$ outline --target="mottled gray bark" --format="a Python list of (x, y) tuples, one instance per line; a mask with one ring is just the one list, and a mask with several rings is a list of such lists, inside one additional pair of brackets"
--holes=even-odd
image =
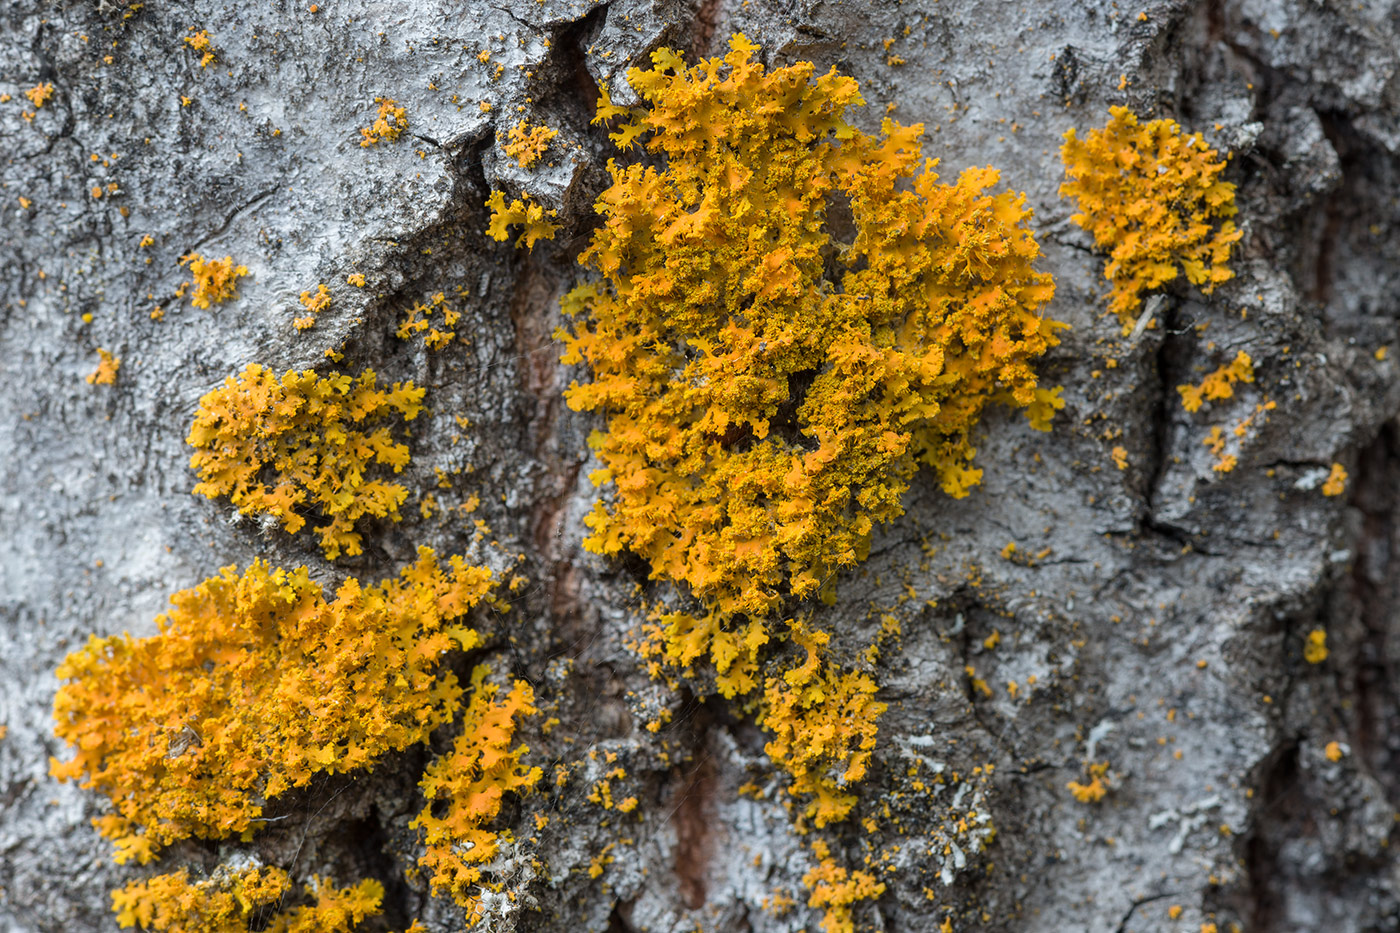
[[(1400, 283), (1400, 6), (1299, 0), (1145, 0), (1137, 5), (939, 0), (901, 3), (515, 0), (245, 4), (8, 0), (0, 19), (0, 295), (0, 777), (0, 928), (12, 932), (114, 930), (108, 892), (146, 870), (119, 868), (89, 822), (106, 802), (48, 777), (55, 666), (92, 633), (149, 633), (168, 596), (233, 563), (309, 564), (321, 582), (391, 575), (423, 543), (446, 553), (469, 547), (475, 528), (450, 508), (475, 494), (501, 548), (476, 547), (492, 561), (522, 552), (528, 579), (499, 640), (479, 656), (532, 681), (560, 727), (529, 741), (543, 766), (615, 751), (641, 806), (626, 818), (585, 801), (602, 763), (579, 769), (532, 853), (543, 868), (513, 877), (518, 930), (795, 930), (816, 925), (800, 878), (811, 865), (753, 721), (718, 698), (673, 693), (651, 679), (628, 645), (641, 621), (634, 571), (582, 552), (582, 517), (594, 500), (586, 435), (599, 424), (565, 407), (555, 331), (612, 147), (590, 120), (598, 84), (625, 101), (624, 68), (663, 44), (709, 55), (742, 30), (772, 66), (808, 59), (856, 77), (868, 104), (857, 120), (921, 122), (946, 175), (988, 163), (1028, 199), (1057, 295), (1048, 313), (1073, 326), (1041, 370), (1068, 402), (1049, 435), (1004, 412), (986, 420), (978, 449), (983, 485), (954, 502), (925, 475), (821, 620), (854, 646), (870, 642), (884, 612), (899, 617), (904, 635), (880, 662), (884, 716), (876, 770), (860, 793), (898, 803), (907, 762), (918, 755), (960, 772), (995, 764), (985, 793), (996, 841), (960, 866), (938, 846), (905, 844), (881, 898), (857, 909), (860, 927), (894, 930), (1082, 930), (1391, 930), (1400, 928), (1400, 864), (1390, 846), (1400, 802), (1400, 529), (1400, 382), (1394, 357)], [(428, 412), (413, 424), (408, 487), (437, 493), (442, 511), (369, 527), (363, 556), (326, 563), (310, 537), (231, 520), (229, 503), (192, 495), (185, 437), (199, 396), (247, 364), (326, 369), (328, 347), (359, 368), (428, 386)], [(1104, 315), (1102, 261), (1058, 195), (1064, 130), (1102, 125), (1112, 103), (1174, 118), (1232, 152), (1243, 236), (1230, 281), (1207, 300), (1187, 286), (1163, 292), (1154, 327), (1127, 341)], [(460, 911), (411, 879), (423, 748), (394, 756), (368, 776), (318, 780), (252, 842), (173, 846), (161, 864), (211, 866), (240, 852), (310, 875), (384, 880), (388, 923), (460, 929)], [(490, 189), (528, 190), (559, 211), (565, 229), (529, 254), (484, 237)], [(460, 287), (468, 346), (433, 352), (392, 334), (407, 305)], [(205, 311), (173, 297), (188, 252), (233, 256), (251, 269), (236, 301)], [(1210, 413), (1185, 413), (1174, 389), (1241, 351), (1255, 360), (1256, 381)], [(1216, 472), (1201, 440), (1211, 423), (1233, 424), (1266, 398), (1278, 402), (1229, 473)], [(503, 156), (496, 138), (522, 117), (560, 130), (543, 167), (523, 171)], [(358, 146), (378, 95), (406, 105), (411, 129), (398, 143)], [(1066, 791), (1087, 760), (1111, 762), (1111, 793), (1093, 806)], [(299, 292), (329, 283), (335, 302), (309, 332), (293, 330)], [(899, 840), (849, 826), (832, 833), (850, 864)], [(100, 346), (123, 360), (115, 386), (87, 385)], [(1345, 496), (1325, 498), (1318, 487), (1334, 461), (1352, 476)], [(207, 28), (218, 56), (206, 69), (182, 37)], [(1303, 640), (1325, 628), (1330, 658), (1305, 664)], [(905, 834), (920, 841), (940, 813), (905, 813)], [(55, 96), (35, 112), (21, 92), (52, 81)], [(656, 735), (643, 728), (664, 707), (675, 718)], [(763, 905), (778, 892), (798, 902), (784, 914)], [(442, 490), (432, 472), (468, 466)], [(761, 800), (737, 793), (750, 780), (770, 790)], [(991, 697), (970, 686), (967, 665), (991, 686)], [(612, 843), (602, 877), (586, 869)], [(1010, 540), (1030, 562), (999, 556)]]

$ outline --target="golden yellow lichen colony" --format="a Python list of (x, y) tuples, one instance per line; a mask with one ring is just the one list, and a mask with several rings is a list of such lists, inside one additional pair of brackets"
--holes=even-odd
[(313, 903), (285, 910), (281, 907), (293, 887), (290, 877), (282, 869), (249, 867), (241, 870), (220, 869), (204, 881), (191, 881), (185, 869), (135, 882), (113, 892), (113, 908), (121, 927), (139, 926), (157, 933), (246, 933), (254, 920), (265, 933), (349, 933), (365, 919), (379, 914), (384, 892), (382, 883), (367, 879), (347, 888), (334, 888), (328, 880), (317, 878), (305, 889)]
[(328, 288), (323, 282), (316, 286), (316, 292), (304, 291), (300, 294), (299, 300), (306, 312), (304, 316), (297, 318), (294, 322), (295, 328), (299, 331), (308, 329), (315, 324), (316, 316), (329, 308), (332, 302), (332, 297)]
[(560, 225), (550, 222), (549, 218), (556, 217), (557, 211), (547, 210), (527, 193), (524, 197), (515, 199), (507, 205), (504, 192), (494, 190), (484, 205), (492, 211), (487, 234), (499, 242), (508, 240), (510, 227), (520, 225), (523, 229), (514, 246), (532, 248), (539, 239), (552, 240)]
[(508, 157), (515, 159), (520, 168), (529, 168), (535, 164), (547, 149), (550, 141), (557, 136), (557, 131), (547, 126), (541, 125), (532, 128), (527, 121), (521, 119), (509, 132), (503, 150)]
[[(593, 381), (571, 385), (566, 395), (572, 408), (605, 412), (608, 427), (590, 440), (604, 466), (592, 478), (613, 493), (590, 514), (587, 548), (606, 555), (631, 550), (649, 561), (653, 577), (685, 584), (704, 607), (701, 618), (679, 613), (665, 619), (662, 657), (682, 669), (708, 655), (728, 695), (753, 689), (757, 650), (767, 639), (762, 623), (788, 597), (811, 597), (832, 572), (862, 559), (872, 527), (901, 515), (901, 497), (920, 462), (931, 464), (948, 494), (961, 497), (980, 480), (970, 434), (986, 405), (996, 398), (1025, 408), (1054, 395), (1038, 387), (1030, 363), (1055, 344), (1058, 324), (1035, 313), (1054, 292), (1050, 278), (1030, 265), (1038, 252), (1021, 195), (985, 193), (999, 179), (994, 169), (970, 169), (953, 185), (941, 184), (920, 153), (920, 128), (886, 122), (879, 137), (858, 132), (842, 115), (861, 100), (855, 81), (802, 63), (766, 73), (741, 35), (726, 55), (687, 69), (672, 50), (656, 51), (652, 70), (628, 72), (645, 105), (630, 112), (601, 101), (597, 119), (628, 117), (612, 137), (624, 147), (642, 139), (663, 166), (609, 164), (613, 182), (596, 203), (604, 222), (579, 260), (603, 276), (566, 296), (565, 363), (587, 363)], [(849, 199), (853, 238), (833, 240), (828, 206)]]
[(76, 750), (70, 762), (52, 761), (52, 773), (61, 780), (77, 779), (110, 797), (115, 812), (94, 819), (99, 831), (115, 841), (117, 861), (150, 862), (160, 848), (186, 837), (221, 838), (250, 831), (277, 796), (307, 784), (315, 773), (338, 773), (367, 768), (387, 752), (424, 741), (435, 727), (452, 720), (462, 691), (454, 674), (437, 668), (443, 653), (475, 647), (480, 635), (464, 624), (468, 610), (490, 596), (495, 584), (490, 571), (455, 556), (444, 566), (429, 548), (420, 548), (419, 559), (399, 576), (365, 588), (351, 577), (328, 603), (304, 567), (290, 572), (257, 561), (240, 574), (232, 568), (172, 597), (173, 609), (157, 619), (159, 634), (137, 640), (128, 635), (97, 638), (67, 658), (56, 673), (62, 684), (55, 700), (56, 733)]
[(202, 480), (193, 490), (210, 498), (227, 495), (243, 514), (269, 513), (293, 534), (307, 523), (300, 510), (313, 505), (327, 521), (316, 528), (327, 559), (361, 553), (361, 536), (353, 526), (364, 515), (399, 519), (398, 509), (408, 495), (403, 486), (365, 476), (375, 463), (401, 471), (409, 461), (408, 447), (395, 441), (388, 427), (379, 423), (396, 413), (410, 421), (420, 412), (424, 390), (408, 382), (379, 389), (374, 371), (366, 370), (357, 378), (334, 372), (322, 378), (311, 371), (285, 373), (280, 379), (259, 364), (251, 364), (237, 377), (203, 396), (187, 440), (195, 450), (190, 463)]
[(521, 760), (528, 749), (524, 744), (511, 748), (518, 717), (536, 714), (533, 691), (529, 684), (518, 679), (504, 698), (495, 703), (497, 686), (486, 681), (489, 670), (482, 664), (473, 670), (471, 697), (466, 707), (464, 726), (449, 753), (430, 764), (420, 784), (428, 804), (410, 826), (423, 830), (426, 852), (419, 864), (432, 871), (431, 883), (434, 892), (449, 894), (465, 911), (468, 925), (480, 918), (478, 886), (487, 884), (482, 873), (497, 856), (502, 845), (514, 842), (508, 831), (500, 833), (488, 829), (501, 807), (504, 793), (525, 791), (537, 784), (543, 774), (539, 767), (526, 767)]
[(378, 106), (376, 117), (370, 126), (360, 128), (361, 139), (359, 145), (364, 149), (376, 144), (381, 140), (396, 141), (408, 127), (406, 109), (391, 98), (379, 97), (374, 101)]
[[(188, 265), (193, 276), (194, 293), (190, 300), (193, 305), (205, 309), (237, 297), (237, 280), (249, 273), (245, 265), (235, 265), (230, 255), (221, 259), (206, 259), (200, 254), (192, 253), (180, 258), (181, 265)], [(181, 286), (181, 295), (186, 286)]]
[[(959, 498), (980, 481), (971, 434), (991, 401), (1025, 408), (1033, 427), (1048, 431), (1059, 393), (1039, 387), (1031, 364), (1057, 343), (1059, 324), (1037, 313), (1053, 294), (1052, 280), (1031, 265), (1039, 253), (1023, 195), (987, 192), (1000, 179), (994, 168), (969, 168), (953, 185), (941, 183), (919, 146), (922, 127), (885, 122), (879, 135), (865, 134), (845, 119), (847, 109), (863, 103), (855, 80), (802, 63), (767, 72), (744, 36), (733, 37), (729, 54), (688, 67), (672, 49), (655, 51), (652, 68), (627, 73), (643, 105), (621, 109), (604, 94), (594, 122), (617, 121), (610, 138), (625, 150), (641, 144), (650, 155), (645, 164), (608, 163), (612, 182), (595, 204), (603, 220), (579, 260), (600, 275), (566, 295), (565, 363), (586, 365), (592, 381), (573, 383), (565, 394), (573, 409), (603, 412), (608, 425), (589, 440), (603, 465), (591, 478), (609, 491), (588, 518), (587, 549), (608, 556), (630, 551), (647, 560), (652, 578), (682, 584), (698, 608), (661, 612), (641, 647), (655, 664), (691, 677), (707, 662), (723, 696), (759, 693), (753, 705), (771, 738), (766, 751), (791, 777), (790, 790), (809, 799), (803, 818), (819, 828), (849, 816), (874, 749), (881, 704), (873, 677), (836, 655), (798, 606), (865, 557), (872, 529), (902, 514), (901, 499), (920, 464), (932, 465), (945, 492)], [(824, 908), (828, 933), (851, 930), (853, 904), (883, 891), (871, 873), (845, 869), (818, 839), (809, 904)], [(788, 663), (784, 639), (806, 656)]]
[[(424, 302), (416, 302), (407, 312), (396, 330), (396, 336), (404, 341), (416, 334), (423, 334), (423, 342), (427, 348), (437, 350), (449, 345), (457, 336), (454, 328), (462, 313), (448, 303), (445, 293), (438, 292)], [(441, 330), (435, 320), (436, 316), (441, 318)]]
[(96, 352), (100, 358), (97, 369), (85, 377), (87, 383), (97, 385), (108, 385), (115, 384), (118, 372), (122, 361), (104, 348), (98, 348)]
[(792, 633), (795, 641), (808, 650), (807, 663), (765, 680), (762, 707), (762, 724), (774, 737), (765, 746), (766, 753), (792, 776), (791, 792), (811, 796), (805, 813), (818, 828), (845, 819), (858, 800), (852, 790), (865, 776), (876, 741), (878, 719), (887, 705), (874, 699), (878, 686), (868, 673), (840, 670), (823, 661), (820, 651), (829, 638), (825, 633), (808, 633), (799, 628)]
[(1205, 401), (1225, 400), (1233, 397), (1235, 383), (1250, 383), (1254, 381), (1253, 361), (1245, 351), (1239, 351), (1234, 359), (1206, 376), (1199, 385), (1184, 384), (1177, 387), (1184, 409), (1189, 412), (1197, 412)]
[(1227, 265), (1233, 245), (1243, 235), (1229, 218), (1235, 216), (1235, 184), (1218, 179), (1227, 164), (1199, 135), (1184, 135), (1175, 120), (1160, 119), (1142, 123), (1129, 108), (1118, 106), (1110, 108), (1110, 121), (1104, 128), (1091, 130), (1081, 139), (1073, 128), (1067, 133), (1060, 153), (1069, 179), (1061, 188), (1061, 195), (1076, 198), (1078, 209), (1072, 220), (1093, 235), (1098, 246), (1110, 252), (1104, 275), (1111, 284), (1110, 309), (1122, 321), (1125, 332), (1132, 327), (1146, 292), (1173, 281), (1182, 273), (1206, 295), (1233, 275)]

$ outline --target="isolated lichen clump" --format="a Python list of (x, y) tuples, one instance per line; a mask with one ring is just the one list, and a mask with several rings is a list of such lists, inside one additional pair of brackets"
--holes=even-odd
[(1110, 308), (1127, 329), (1132, 327), (1147, 291), (1166, 285), (1183, 274), (1206, 295), (1234, 275), (1227, 265), (1232, 248), (1243, 234), (1229, 218), (1235, 216), (1235, 184), (1219, 179), (1227, 164), (1199, 135), (1185, 135), (1175, 120), (1159, 119), (1142, 123), (1128, 107), (1112, 106), (1106, 127), (1091, 130), (1081, 139), (1075, 129), (1068, 130), (1060, 153), (1069, 179), (1061, 188), (1061, 194), (1077, 200), (1078, 212), (1071, 219), (1093, 235), (1097, 245), (1110, 253), (1104, 273), (1111, 285)]
[(531, 127), (527, 121), (522, 120), (512, 127), (502, 148), (507, 156), (515, 159), (520, 168), (530, 168), (540, 159), (552, 140), (557, 136), (557, 131), (547, 126), (541, 125)]
[(378, 107), (375, 119), (370, 126), (360, 128), (361, 139), (359, 144), (363, 149), (375, 145), (381, 140), (396, 141), (408, 127), (408, 120), (405, 107), (401, 106), (393, 98), (379, 97), (374, 100)]
[(1177, 387), (1184, 409), (1189, 412), (1197, 412), (1205, 402), (1229, 399), (1234, 396), (1234, 386), (1238, 383), (1252, 383), (1254, 379), (1253, 361), (1249, 355), (1243, 351), (1239, 351), (1231, 362), (1220, 367), (1205, 377), (1199, 385), (1182, 384)]
[(182, 295), (192, 283), (195, 289), (190, 301), (194, 306), (205, 309), (237, 297), (237, 280), (248, 274), (248, 267), (235, 263), (230, 255), (220, 259), (205, 259), (201, 254), (191, 253), (181, 258), (180, 263), (189, 267), (194, 280), (181, 285), (178, 293)]
[[(992, 168), (969, 169), (952, 185), (940, 183), (918, 144), (921, 128), (886, 122), (880, 136), (863, 134), (843, 114), (862, 102), (855, 80), (802, 63), (768, 73), (751, 57), (755, 47), (739, 35), (727, 55), (689, 68), (669, 49), (653, 53), (654, 68), (628, 72), (644, 106), (629, 111), (601, 101), (597, 119), (625, 118), (612, 138), (624, 147), (643, 140), (655, 163), (609, 166), (613, 184), (596, 201), (603, 220), (579, 260), (602, 275), (566, 296), (565, 363), (588, 365), (592, 381), (573, 383), (566, 393), (571, 408), (604, 412), (608, 427), (590, 440), (603, 466), (592, 478), (611, 492), (588, 517), (590, 551), (612, 555), (628, 549), (648, 560), (653, 578), (684, 583), (704, 607), (703, 614), (671, 616), (661, 639), (663, 660), (685, 669), (708, 654), (728, 695), (755, 687), (757, 649), (768, 639), (762, 623), (787, 598), (811, 597), (834, 571), (862, 560), (873, 526), (901, 515), (901, 498), (920, 463), (932, 465), (946, 493), (961, 497), (980, 480), (971, 434), (987, 404), (995, 400), (1026, 408), (1042, 423), (1059, 399), (1039, 386), (1030, 364), (1057, 343), (1057, 324), (1036, 312), (1053, 294), (1051, 278), (1031, 267), (1038, 251), (1022, 195), (986, 192), (999, 178)], [(841, 240), (832, 216), (848, 202), (852, 239)]]
[(236, 378), (203, 396), (187, 440), (195, 450), (190, 463), (202, 480), (193, 490), (211, 498), (227, 495), (243, 514), (269, 514), (293, 534), (307, 523), (302, 510), (313, 505), (327, 521), (316, 528), (327, 558), (361, 553), (361, 535), (353, 527), (364, 515), (399, 519), (398, 509), (408, 495), (404, 486), (366, 476), (376, 464), (399, 472), (409, 463), (409, 448), (395, 440), (385, 421), (395, 413), (410, 421), (420, 412), (424, 390), (407, 382), (380, 389), (374, 371), (366, 370), (357, 378), (334, 372), (322, 378), (312, 371), (285, 373), (280, 379), (259, 364), (251, 364)]
[(86, 647), (69, 655), (56, 673), (62, 684), (55, 699), (56, 734), (75, 749), (71, 761), (52, 761), (52, 773), (61, 780), (75, 780), (110, 797), (114, 811), (93, 820), (100, 832), (115, 842), (117, 861), (150, 862), (164, 845), (193, 836), (216, 839), (248, 832), (278, 795), (307, 784), (316, 773), (341, 773), (367, 768), (386, 753), (424, 741), (436, 726), (452, 721), (462, 689), (453, 673), (438, 668), (445, 652), (475, 648), (480, 638), (464, 621), (469, 610), (492, 594), (492, 572), (455, 556), (444, 565), (429, 548), (420, 548), (418, 560), (395, 578), (367, 587), (349, 578), (328, 602), (304, 567), (290, 572), (257, 561), (240, 574), (234, 567), (172, 597), (173, 609), (157, 619), (159, 634), (138, 640), (127, 635), (91, 639)]
[(497, 856), (503, 844), (513, 843), (510, 833), (493, 831), (489, 825), (498, 816), (505, 793), (527, 791), (540, 781), (542, 769), (521, 763), (528, 746), (512, 746), (518, 718), (536, 714), (533, 691), (528, 683), (517, 679), (502, 700), (496, 702), (497, 686), (485, 680), (490, 669), (480, 664), (473, 672), (463, 726), (449, 753), (431, 763), (419, 783), (428, 804), (410, 826), (422, 830), (426, 851), (419, 864), (430, 870), (433, 892), (448, 894), (465, 909), (468, 925), (479, 919), (483, 873)]
[(347, 888), (336, 888), (326, 879), (316, 878), (304, 889), (312, 903), (283, 910), (283, 904), (294, 888), (288, 873), (278, 868), (250, 867), (239, 870), (221, 868), (207, 879), (192, 882), (186, 869), (131, 883), (113, 893), (113, 908), (121, 927), (139, 926), (155, 933), (246, 933), (254, 922), (265, 933), (351, 933), (364, 919), (378, 915), (385, 891), (382, 884), (370, 878)]

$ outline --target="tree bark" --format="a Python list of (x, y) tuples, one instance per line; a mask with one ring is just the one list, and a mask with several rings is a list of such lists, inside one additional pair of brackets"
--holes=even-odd
[[(262, 4), (11, 0), (0, 14), (0, 223), (0, 836), (0, 929), (75, 933), (116, 928), (108, 892), (153, 869), (117, 866), (89, 820), (108, 806), (100, 795), (52, 780), (54, 668), (93, 634), (151, 635), (169, 596), (232, 564), (308, 565), (322, 584), (390, 577), (424, 544), (527, 577), (478, 659), (532, 683), (553, 731), (524, 736), (545, 773), (542, 795), (506, 808), (527, 856), (505, 884), (517, 899), (484, 925), (523, 930), (815, 930), (803, 877), (815, 862), (750, 709), (649, 675), (633, 644), (664, 588), (640, 565), (585, 553), (583, 519), (597, 497), (587, 436), (602, 422), (565, 406), (561, 391), (582, 373), (559, 363), (560, 297), (575, 283), (613, 146), (591, 119), (600, 87), (633, 104), (624, 73), (662, 45), (709, 57), (742, 31), (771, 68), (806, 60), (857, 78), (866, 103), (857, 123), (919, 122), (947, 180), (968, 166), (996, 166), (1005, 187), (1025, 192), (1056, 297), (1045, 313), (1072, 326), (1038, 371), (1068, 402), (1047, 435), (1007, 410), (984, 418), (977, 446), (982, 485), (953, 501), (924, 473), (819, 619), (845, 648), (872, 643), (888, 615), (901, 630), (875, 666), (887, 710), (861, 806), (895, 813), (872, 833), (855, 821), (822, 833), (852, 869), (872, 853), (884, 895), (855, 905), (857, 929), (1070, 931), (1400, 929), (1400, 865), (1390, 844), (1400, 806), (1400, 444), (1396, 322), (1400, 312), (1400, 5), (1243, 0), (1146, 0), (1134, 6), (935, 0), (890, 3), (644, 0)], [(254, 361), (272, 369), (373, 370), (427, 387), (426, 412), (412, 423), (404, 521), (366, 525), (364, 554), (327, 562), (311, 537), (236, 518), (228, 502), (194, 495), (186, 437), (199, 397)], [(1231, 280), (1208, 297), (1183, 284), (1152, 298), (1152, 324), (1127, 337), (1105, 312), (1104, 260), (1059, 194), (1064, 131), (1102, 126), (1112, 104), (1176, 120), (1231, 156), (1242, 229)], [(317, 779), (250, 841), (192, 842), (168, 849), (156, 871), (251, 856), (295, 875), (380, 879), (388, 889), (381, 928), (463, 929), (462, 912), (414, 874), (419, 774), (443, 738), (359, 774)], [(987, 849), (955, 857), (939, 842), (953, 794), (913, 810), (904, 803), (912, 763), (957, 773), (997, 832)], [(529, 251), (486, 238), (491, 191), (530, 192), (563, 226)], [(204, 310), (177, 295), (192, 252), (246, 264), (237, 299)], [(459, 341), (440, 351), (394, 335), (405, 310), (441, 291), (460, 312)], [(1255, 381), (1206, 411), (1186, 413), (1176, 391), (1241, 351), (1254, 360)], [(1203, 439), (1213, 424), (1229, 429), (1268, 400), (1277, 405), (1248, 429), (1235, 470), (1218, 472)], [(558, 130), (540, 165), (523, 170), (501, 148), (519, 119)], [(380, 96), (406, 107), (408, 132), (362, 147)], [(626, 769), (611, 793), (641, 801), (628, 815), (587, 800), (615, 763)], [(1106, 761), (1107, 796), (1085, 804), (1066, 788)], [(333, 304), (302, 332), (299, 295), (323, 282)], [(122, 361), (114, 385), (88, 384), (101, 347)], [(1340, 497), (1320, 489), (1335, 462), (1351, 477)], [(1304, 660), (1311, 631), (1326, 632), (1326, 660)], [(213, 61), (183, 40), (207, 29)], [(24, 92), (48, 82), (54, 94), (37, 109)]]

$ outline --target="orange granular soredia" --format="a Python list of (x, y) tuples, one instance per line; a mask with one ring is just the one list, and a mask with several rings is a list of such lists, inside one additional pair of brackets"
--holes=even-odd
[(855, 80), (802, 63), (768, 72), (751, 57), (756, 46), (736, 35), (728, 54), (687, 69), (675, 51), (656, 51), (653, 69), (628, 73), (645, 106), (626, 111), (602, 98), (596, 120), (626, 117), (611, 137), (624, 148), (643, 141), (655, 162), (609, 167), (613, 184), (596, 201), (604, 220), (579, 260), (602, 275), (566, 295), (565, 363), (588, 365), (593, 380), (567, 389), (570, 407), (605, 413), (608, 427), (589, 441), (604, 465), (591, 478), (612, 491), (589, 515), (587, 549), (610, 556), (629, 549), (649, 562), (652, 577), (685, 584), (704, 610), (667, 616), (658, 642), (661, 659), (685, 669), (708, 655), (728, 696), (753, 689), (767, 617), (788, 597), (809, 598), (833, 572), (862, 560), (874, 525), (901, 515), (901, 498), (920, 463), (933, 466), (947, 494), (961, 497), (980, 480), (970, 433), (993, 399), (1029, 409), (1041, 428), (1060, 400), (1038, 385), (1031, 363), (1057, 343), (1058, 324), (1036, 313), (1054, 293), (1050, 276), (1031, 267), (1039, 252), (1022, 195), (986, 193), (999, 179), (994, 168), (970, 168), (952, 185), (941, 183), (921, 154), (920, 128), (886, 122), (880, 136), (864, 135), (844, 119), (845, 109), (863, 103)]
[(120, 927), (138, 926), (155, 933), (245, 933), (253, 922), (265, 933), (349, 933), (367, 918), (378, 915), (385, 891), (381, 883), (369, 879), (347, 888), (334, 888), (328, 880), (316, 878), (304, 890), (313, 902), (285, 910), (281, 907), (293, 887), (288, 873), (278, 868), (250, 867), (236, 870), (221, 866), (207, 880), (191, 881), (186, 869), (131, 883), (113, 892), (113, 906)]
[(541, 780), (541, 768), (523, 766), (521, 759), (528, 749), (524, 744), (511, 748), (518, 718), (535, 714), (533, 690), (526, 681), (516, 680), (507, 694), (497, 702), (498, 686), (486, 681), (490, 669), (481, 664), (474, 669), (463, 728), (449, 753), (432, 762), (419, 782), (428, 804), (410, 826), (422, 830), (427, 851), (418, 863), (432, 872), (431, 884), (435, 893), (449, 894), (465, 910), (468, 926), (480, 919), (480, 888), (492, 885), (483, 876), (504, 845), (514, 844), (509, 831), (493, 831), (489, 825), (500, 812), (504, 793), (526, 791)]
[(1110, 108), (1110, 121), (1104, 128), (1091, 130), (1081, 139), (1075, 129), (1068, 130), (1060, 153), (1069, 179), (1061, 188), (1061, 195), (1076, 199), (1079, 211), (1071, 219), (1093, 235), (1098, 246), (1110, 252), (1104, 275), (1111, 284), (1110, 309), (1123, 323), (1125, 332), (1132, 328), (1146, 292), (1175, 280), (1182, 273), (1205, 294), (1234, 275), (1227, 265), (1233, 244), (1243, 235), (1229, 218), (1235, 216), (1235, 184), (1219, 180), (1227, 163), (1197, 135), (1184, 135), (1179, 124), (1167, 118), (1142, 123), (1129, 108), (1118, 106)]
[(195, 291), (190, 302), (197, 307), (207, 309), (212, 306), (237, 297), (237, 279), (249, 273), (245, 265), (234, 265), (231, 255), (221, 259), (205, 259), (201, 254), (191, 253), (181, 258), (181, 264), (188, 265), (192, 274)]
[(527, 121), (521, 120), (510, 130), (503, 149), (506, 155), (516, 160), (520, 168), (529, 168), (536, 163), (547, 149), (550, 141), (557, 136), (557, 130), (542, 125), (531, 128)]
[(187, 440), (196, 449), (189, 462), (202, 478), (193, 491), (212, 498), (226, 494), (243, 514), (269, 513), (293, 534), (307, 523), (301, 512), (307, 506), (314, 506), (327, 521), (315, 528), (328, 559), (361, 553), (361, 536), (353, 527), (364, 515), (399, 519), (398, 508), (407, 498), (407, 490), (398, 484), (366, 477), (376, 463), (400, 471), (409, 463), (409, 448), (395, 441), (384, 421), (395, 413), (410, 421), (420, 412), (424, 390), (407, 382), (380, 389), (374, 371), (366, 370), (357, 378), (334, 372), (322, 378), (311, 371), (285, 373), (280, 379), (259, 364), (251, 364), (237, 377), (202, 398)]
[(367, 587), (349, 578), (328, 603), (304, 567), (290, 572), (257, 561), (241, 574), (232, 568), (172, 597), (172, 611), (157, 618), (158, 634), (140, 640), (127, 635), (91, 639), (86, 647), (69, 655), (56, 673), (62, 684), (55, 698), (56, 734), (76, 750), (73, 760), (50, 763), (54, 775), (108, 795), (115, 811), (93, 820), (101, 834), (115, 841), (117, 862), (150, 862), (161, 847), (192, 836), (216, 839), (249, 832), (281, 794), (307, 784), (315, 773), (346, 773), (371, 766), (381, 755), (424, 741), (436, 726), (452, 721), (462, 690), (454, 674), (439, 669), (440, 658), (449, 651), (472, 649), (480, 635), (465, 624), (468, 611), (491, 595), (495, 584), (490, 571), (455, 556), (444, 565), (429, 548), (420, 548), (418, 560), (395, 578)]

